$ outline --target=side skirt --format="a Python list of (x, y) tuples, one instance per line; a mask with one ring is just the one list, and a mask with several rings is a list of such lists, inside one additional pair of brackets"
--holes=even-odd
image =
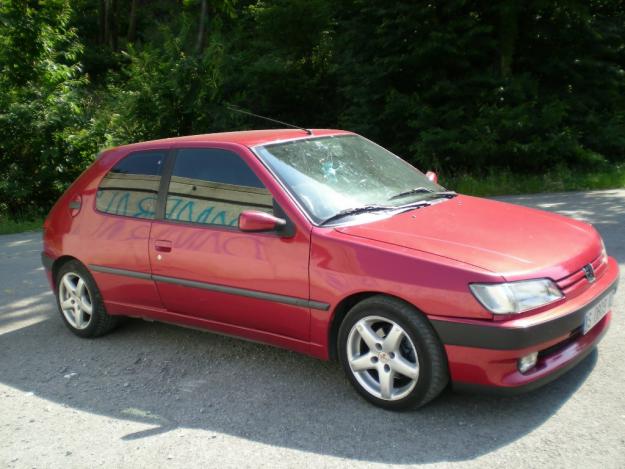
[(290, 350), (324, 360), (328, 360), (321, 345), (300, 340), (276, 334), (210, 320), (178, 314), (162, 309), (140, 308), (130, 305), (114, 302), (105, 302), (105, 306), (112, 315), (124, 315), (143, 319), (149, 321), (155, 321), (197, 330), (205, 332), (210, 332), (230, 337), (273, 346)]

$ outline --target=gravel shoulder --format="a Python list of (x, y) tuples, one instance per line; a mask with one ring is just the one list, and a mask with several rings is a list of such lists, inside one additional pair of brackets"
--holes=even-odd
[[(40, 263), (40, 233), (0, 236), (0, 467), (272, 467), (378, 467), (425, 464), (437, 467), (625, 467), (625, 285), (617, 292), (613, 325), (596, 351), (560, 379), (533, 393), (505, 399), (448, 392), (419, 412), (393, 413), (372, 407), (352, 391), (339, 366), (275, 348), (168, 325), (131, 320), (113, 334), (97, 340), (82, 340), (67, 331), (59, 318)], [(498, 199), (561, 213), (594, 223), (603, 236), (609, 253), (625, 268), (625, 190), (502, 197)]]

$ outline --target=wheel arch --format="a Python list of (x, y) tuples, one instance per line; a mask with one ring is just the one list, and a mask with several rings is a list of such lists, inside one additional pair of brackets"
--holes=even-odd
[(429, 320), (418, 306), (402, 298), (392, 294), (376, 291), (364, 291), (351, 294), (340, 301), (334, 309), (328, 333), (328, 352), (330, 360), (334, 360), (338, 359), (337, 350), (338, 331), (347, 313), (357, 304), (368, 298), (375, 296), (383, 296), (400, 301), (413, 308), (424, 316), (429, 323)]
[(54, 260), (51, 271), (55, 292), (57, 288), (57, 276), (59, 271), (63, 265), (70, 261), (74, 261), (81, 262), (76, 258), (69, 255), (63, 255)]

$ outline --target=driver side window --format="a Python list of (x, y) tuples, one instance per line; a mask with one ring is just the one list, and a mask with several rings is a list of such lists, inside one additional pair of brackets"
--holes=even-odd
[(236, 227), (240, 212), (247, 210), (254, 210), (273, 213), (273, 200), (271, 194), (240, 156), (230, 151), (219, 149), (181, 149), (176, 154), (174, 168), (169, 185), (165, 213), (165, 219), (202, 224)]

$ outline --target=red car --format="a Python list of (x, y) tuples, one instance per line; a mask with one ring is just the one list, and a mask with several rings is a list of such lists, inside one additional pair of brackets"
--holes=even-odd
[(359, 135), (344, 131), (291, 129), (237, 132), (173, 138), (124, 146), (104, 151), (55, 204), (45, 223), (43, 262), (65, 324), (79, 337), (96, 337), (111, 331), (123, 315), (196, 327), (279, 346), (324, 359), (338, 359), (356, 390), (373, 404), (392, 409), (421, 406), (435, 397), (451, 382), (454, 387), (516, 392), (536, 388), (564, 373), (586, 357), (607, 330), (619, 274), (616, 261), (607, 256), (601, 237), (591, 225), (565, 217), (504, 203), (456, 194), (447, 190), (393, 154)]

